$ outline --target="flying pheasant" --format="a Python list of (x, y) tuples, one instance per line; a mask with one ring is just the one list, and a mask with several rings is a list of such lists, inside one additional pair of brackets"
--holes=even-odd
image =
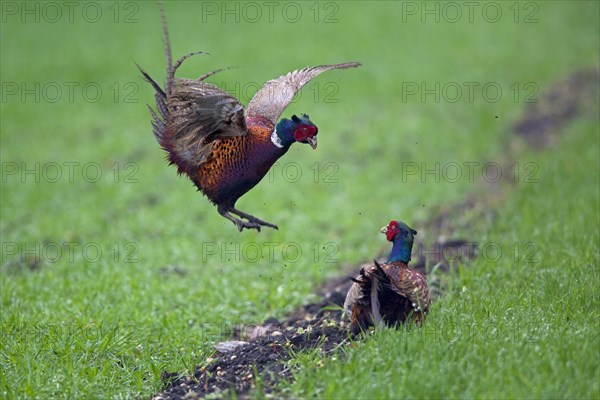
[(317, 146), (317, 127), (306, 114), (278, 119), (298, 91), (313, 78), (328, 70), (358, 67), (356, 62), (308, 67), (288, 73), (265, 83), (250, 101), (245, 110), (238, 99), (205, 80), (223, 69), (207, 73), (196, 79), (175, 78), (176, 71), (187, 58), (200, 52), (189, 53), (172, 63), (166, 20), (161, 7), (164, 46), (167, 62), (166, 84), (164, 90), (146, 72), (139, 68), (145, 79), (154, 87), (157, 112), (151, 109), (153, 132), (159, 144), (168, 154), (169, 163), (177, 166), (179, 174), (186, 174), (200, 191), (214, 204), (221, 215), (235, 224), (241, 232), (244, 228), (260, 230), (263, 225), (278, 230), (277, 226), (236, 209), (235, 202), (256, 185), (266, 174), (274, 163), (296, 142), (309, 144), (314, 150)]
[(397, 221), (391, 221), (388, 225), (382, 228), (381, 232), (386, 234), (387, 240), (393, 243), (392, 250), (386, 263), (382, 265), (375, 260), (373, 266), (361, 269), (359, 277), (355, 279), (351, 278), (354, 282), (346, 296), (344, 307), (351, 319), (350, 330), (351, 334), (355, 335), (373, 325), (380, 326), (384, 325), (391, 326), (404, 322), (412, 316), (417, 323), (421, 324), (430, 304), (429, 290), (427, 281), (424, 275), (407, 267), (410, 260), (414, 237), (418, 233), (404, 223)]

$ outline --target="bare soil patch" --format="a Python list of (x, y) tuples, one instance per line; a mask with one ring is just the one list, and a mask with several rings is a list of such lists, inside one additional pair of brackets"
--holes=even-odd
[[(183, 377), (176, 373), (163, 372), (165, 386), (164, 390), (156, 395), (153, 399), (190, 399), (201, 398), (211, 394), (218, 397), (231, 397), (234, 392), (237, 397), (245, 398), (251, 389), (260, 386), (264, 394), (271, 393), (279, 381), (293, 379), (292, 370), (287, 363), (295, 352), (310, 349), (316, 349), (325, 354), (333, 353), (337, 349), (350, 344), (348, 329), (348, 322), (341, 309), (347, 292), (352, 282), (348, 277), (356, 275), (362, 265), (351, 268), (346, 267), (347, 273), (325, 282), (317, 292), (320, 298), (318, 302), (303, 305), (282, 320), (269, 319), (262, 324), (237, 330), (230, 341), (220, 343), (215, 346), (215, 353), (201, 365), (197, 367), (192, 375)], [(447, 252), (454, 252), (458, 258), (452, 258), (453, 262), (464, 261), (461, 257), (475, 257), (472, 247), (464, 248), (469, 242), (465, 240), (453, 240), (430, 244), (427, 256), (427, 265), (432, 262), (439, 263), (440, 269), (446, 271), (452, 267), (452, 263), (448, 261)], [(418, 255), (416, 261), (412, 264), (413, 268), (425, 272), (426, 260), (422, 255)]]
[(554, 143), (566, 124), (571, 120), (580, 115), (588, 115), (592, 118), (598, 119), (598, 104), (600, 77), (600, 68), (581, 70), (571, 74), (564, 79), (553, 84), (544, 91), (538, 102), (528, 103), (521, 118), (513, 127), (514, 132), (522, 137), (532, 146), (536, 148), (543, 148)]

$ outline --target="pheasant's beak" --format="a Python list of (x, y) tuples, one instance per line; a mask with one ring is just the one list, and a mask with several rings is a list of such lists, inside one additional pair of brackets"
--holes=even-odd
[(387, 226), (385, 226), (381, 228), (380, 231), (381, 233), (386, 234), (387, 234), (387, 230), (388, 230)]
[(317, 147), (317, 138), (315, 137), (308, 137), (307, 140), (308, 144), (314, 149), (318, 148)]

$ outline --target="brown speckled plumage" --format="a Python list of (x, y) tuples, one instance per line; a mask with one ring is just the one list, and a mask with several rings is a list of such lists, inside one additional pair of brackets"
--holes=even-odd
[(193, 180), (208, 198), (216, 205), (227, 204), (232, 207), (238, 198), (257, 184), (268, 171), (274, 162), (286, 152), (287, 148), (274, 150), (270, 138), (273, 127), (267, 120), (260, 124), (256, 123), (248, 125), (249, 134), (245, 136), (240, 136), (223, 139), (213, 144), (213, 149), (208, 161), (200, 165)]

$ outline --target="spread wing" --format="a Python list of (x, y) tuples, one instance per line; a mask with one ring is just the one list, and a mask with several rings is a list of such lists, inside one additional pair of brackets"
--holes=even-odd
[(265, 117), (275, 124), (296, 93), (308, 82), (323, 72), (334, 69), (344, 69), (357, 67), (362, 64), (353, 62), (339, 64), (325, 65), (312, 67), (308, 67), (288, 73), (265, 83), (261, 89), (256, 93), (249, 103), (246, 112), (248, 116), (260, 116)]

